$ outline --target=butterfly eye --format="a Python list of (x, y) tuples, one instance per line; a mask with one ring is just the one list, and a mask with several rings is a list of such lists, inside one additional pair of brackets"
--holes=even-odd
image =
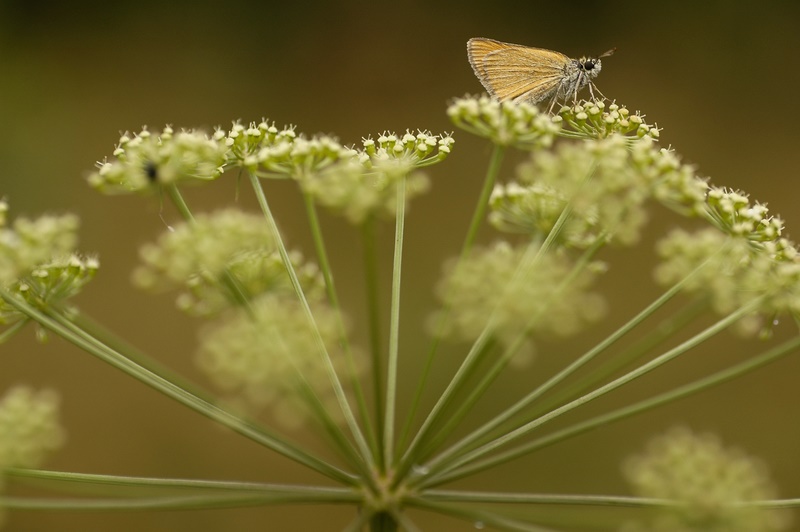
[(583, 62), (581, 66), (582, 66), (584, 70), (589, 71), (595, 68), (595, 61), (593, 60), (588, 60), (584, 62)]

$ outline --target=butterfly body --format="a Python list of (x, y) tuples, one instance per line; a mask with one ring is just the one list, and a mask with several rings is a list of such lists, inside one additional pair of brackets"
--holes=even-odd
[(592, 93), (592, 80), (601, 72), (602, 64), (600, 58), (612, 54), (614, 49), (597, 57), (582, 57), (578, 59), (572, 59), (561, 53), (545, 49), (529, 47), (482, 38), (473, 38), (468, 41), (467, 45), (469, 61), (476, 75), (489, 94), (501, 101), (509, 100), (534, 104), (547, 100), (551, 101), (551, 109), (557, 100), (577, 99), (577, 93), (588, 85)]

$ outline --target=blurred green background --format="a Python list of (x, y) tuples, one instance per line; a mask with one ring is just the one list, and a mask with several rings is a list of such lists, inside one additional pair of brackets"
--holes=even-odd
[[(205, 384), (192, 364), (195, 322), (175, 312), (170, 295), (152, 297), (134, 290), (128, 281), (141, 243), (154, 239), (177, 214), (154, 197), (101, 197), (83, 182), (96, 161), (110, 154), (121, 131), (163, 126), (207, 128), (266, 117), (309, 134), (334, 133), (347, 145), (383, 131), (427, 128), (436, 133), (453, 129), (444, 112), (450, 98), (483, 90), (467, 65), (466, 39), (477, 36), (554, 49), (575, 57), (618, 47), (597, 81), (601, 91), (663, 127), (662, 138), (715, 183), (745, 190), (783, 216), (789, 229), (799, 226), (796, 150), (800, 5), (796, 2), (542, 2), (538, 1), (270, 2), (57, 2), (0, 1), (0, 195), (9, 198), (13, 216), (73, 210), (83, 218), (81, 250), (100, 254), (101, 273), (77, 301), (82, 309), (170, 366)], [(28, 331), (0, 348), (0, 390), (18, 381), (60, 389), (70, 442), (46, 466), (56, 469), (115, 474), (319, 483), (323, 480), (194, 414), (57, 339), (41, 346)], [(799, 359), (791, 357), (745, 378), (649, 414), (607, 427), (459, 485), (471, 488), (562, 493), (627, 494), (618, 466), (625, 456), (642, 448), (648, 437), (678, 423), (718, 433), (724, 440), (766, 460), (784, 497), (800, 496)], [(406, 388), (412, 383), (426, 344), (423, 332), (441, 262), (458, 252), (489, 156), (488, 145), (457, 131), (453, 157), (431, 170), (432, 192), (413, 203), (407, 224), (402, 358)], [(350, 509), (294, 508), (103, 514), (13, 512), (7, 530), (141, 530), (162, 531), (339, 530), (353, 517)], [(612, 318), (564, 344), (541, 342), (536, 364), (497, 385), (479, 416), (488, 416), (619, 325), (658, 293), (650, 281), (654, 240), (678, 220), (658, 209), (639, 247), (604, 253), (612, 269), (600, 287), (610, 299)], [(643, 382), (585, 410), (596, 413), (703, 374), (762, 349), (727, 333), (698, 355), (673, 363)], [(361, 341), (364, 337), (360, 247), (356, 233), (338, 218), (323, 217), (339, 288)], [(290, 183), (269, 182), (270, 201), (291, 246), (313, 255), (301, 205)], [(186, 191), (197, 212), (237, 203), (234, 181), (228, 178), (211, 187)], [(466, 346), (448, 346), (436, 371), (439, 383), (463, 356)], [(415, 513), (425, 530), (467, 530), (467, 524)], [(382, 228), (382, 265), (391, 266), (391, 226)], [(296, 433), (291, 436), (324, 453), (310, 434)], [(253, 203), (244, 187), (237, 202), (248, 209)], [(776, 335), (792, 334), (793, 324), (781, 323)], [(513, 172), (514, 156), (505, 161), (504, 178)], [(480, 237), (486, 243), (496, 236), (487, 228)]]

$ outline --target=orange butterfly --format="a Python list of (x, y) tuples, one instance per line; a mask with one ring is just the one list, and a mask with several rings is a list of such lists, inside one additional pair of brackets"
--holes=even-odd
[(584, 57), (573, 59), (555, 51), (512, 44), (484, 38), (473, 38), (468, 41), (467, 46), (469, 61), (477, 77), (489, 93), (500, 101), (509, 100), (534, 104), (550, 99), (550, 113), (558, 100), (565, 100), (571, 96), (576, 102), (578, 92), (584, 87), (588, 85), (593, 100), (596, 88), (592, 82), (601, 70), (601, 58), (614, 54), (616, 47), (596, 57)]

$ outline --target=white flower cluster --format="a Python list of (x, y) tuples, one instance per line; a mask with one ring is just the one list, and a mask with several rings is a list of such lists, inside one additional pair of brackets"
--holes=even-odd
[(671, 532), (679, 531), (688, 532), (775, 532), (787, 529), (790, 523), (787, 514), (748, 503), (775, 498), (776, 489), (762, 463), (738, 450), (724, 447), (717, 437), (709, 434), (696, 434), (686, 428), (678, 427), (651, 441), (643, 454), (628, 459), (624, 466), (624, 473), (638, 496), (667, 500), (677, 504), (658, 508), (652, 521), (644, 525), (631, 525), (624, 530), (632, 531)]
[(127, 132), (121, 136), (119, 143), (113, 153), (114, 160), (105, 160), (98, 163), (98, 170), (89, 176), (88, 181), (91, 186), (105, 193), (128, 193), (135, 192), (146, 193), (155, 190), (158, 186), (179, 183), (201, 182), (215, 179), (223, 173), (228, 154), (228, 149), (225, 144), (215, 137), (210, 137), (200, 131), (181, 131), (176, 134), (170, 126), (166, 126), (159, 135), (154, 135), (145, 128), (137, 134), (131, 135)]

